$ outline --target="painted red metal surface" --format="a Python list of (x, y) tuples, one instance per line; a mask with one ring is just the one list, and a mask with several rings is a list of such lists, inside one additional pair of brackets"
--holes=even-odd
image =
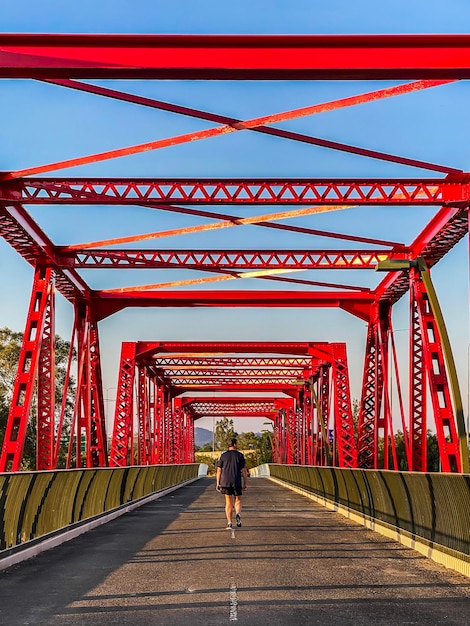
[(188, 205), (225, 205), (229, 204), (252, 205), (302, 205), (313, 204), (321, 206), (336, 205), (355, 206), (359, 205), (460, 206), (468, 204), (470, 197), (470, 185), (467, 175), (457, 175), (453, 178), (411, 179), (398, 178), (378, 179), (297, 179), (287, 178), (265, 179), (176, 179), (50, 178), (26, 178), (24, 174), (16, 180), (9, 180), (10, 174), (5, 172), (0, 180), (0, 202), (20, 202), (26, 204), (104, 204), (159, 205), (181, 203)]
[[(21, 465), (22, 457), (37, 371), (41, 351), (43, 334), (49, 312), (52, 275), (51, 269), (43, 266), (38, 266), (35, 272), (25, 331), (21, 348), (20, 356), (13, 394), (0, 460), (0, 471), (18, 471)], [(40, 448), (38, 452), (42, 463), (47, 464), (47, 456), (52, 453), (51, 442), (51, 417), (49, 407), (49, 391), (42, 388), (40, 396), (44, 404), (45, 413), (40, 413), (44, 421), (40, 426)], [(46, 374), (51, 374), (51, 368), (45, 365)]]
[[(259, 251), (253, 250), (230, 251), (218, 250), (142, 250), (114, 249), (104, 250), (97, 249), (81, 251), (77, 249), (73, 255), (68, 254), (62, 263), (69, 265), (72, 264), (75, 269), (89, 269), (110, 268), (185, 269), (210, 270), (229, 269), (243, 270), (262, 269), (374, 269), (378, 262), (390, 258), (400, 258), (397, 254), (392, 254), (390, 250), (263, 250)], [(407, 258), (404, 250), (400, 257)]]
[(470, 37), (466, 35), (148, 35), (2, 34), (0, 38), (0, 78), (147, 78), (220, 80), (247, 79), (293, 80), (302, 79), (347, 79), (470, 78)]
[[(276, 440), (274, 447), (279, 457), (290, 463), (305, 463), (308, 458), (313, 461), (315, 427), (313, 423), (312, 399), (308, 382), (323, 379), (329, 367), (333, 372), (332, 398), (327, 404), (323, 399), (323, 408), (334, 407), (334, 412), (323, 417), (337, 434), (333, 464), (348, 467), (355, 466), (351, 404), (349, 398), (349, 383), (345, 347), (341, 344), (295, 344), (268, 342), (207, 343), (203, 342), (160, 342), (139, 344), (124, 344), (119, 389), (126, 385), (130, 388), (128, 381), (139, 371), (136, 402), (139, 423), (138, 462), (144, 464), (155, 458), (159, 462), (182, 462), (189, 457), (190, 443), (194, 437), (194, 422), (201, 417), (260, 417), (273, 421)], [(111, 449), (116, 451), (124, 441), (126, 450), (119, 455), (123, 460), (130, 452), (133, 403), (127, 402), (127, 417), (121, 413), (114, 423), (121, 426), (115, 430)], [(152, 407), (152, 398), (157, 398), (159, 389), (164, 391), (163, 422)], [(213, 397), (193, 396), (187, 394), (209, 388), (217, 389), (218, 395)], [(308, 354), (309, 358), (273, 356), (279, 349), (281, 354), (286, 352)], [(247, 357), (249, 351), (271, 353), (270, 357)], [(271, 392), (272, 396), (246, 397), (257, 391)], [(156, 428), (159, 433), (154, 442), (146, 435)], [(246, 367), (246, 361), (256, 361), (256, 371)], [(177, 354), (191, 349), (195, 353), (178, 358)], [(165, 442), (163, 451), (159, 455), (159, 441)], [(217, 350), (218, 357), (209, 355), (212, 350)], [(180, 361), (184, 361), (184, 372), (181, 371)], [(327, 395), (331, 391), (325, 387), (323, 394)], [(112, 463), (119, 464), (120, 459), (116, 457)], [(232, 356), (220, 356), (224, 351)], [(165, 356), (170, 352), (175, 352), (172, 357)]]
[[(382, 259), (423, 259), (431, 268), (467, 234), (470, 197), (470, 177), (456, 168), (371, 150), (271, 127), (275, 123), (423, 90), (470, 77), (470, 35), (307, 36), (24, 35), (0, 34), (0, 78), (37, 78), (60, 86), (217, 123), (216, 127), (0, 174), (0, 235), (35, 268), (30, 307), (0, 468), (18, 470), (36, 381), (38, 390), (37, 469), (56, 467), (65, 396), (56, 429), (54, 398), (54, 285), (74, 305), (76, 314), (72, 337), (77, 349), (77, 389), (69, 446), (68, 465), (94, 467), (108, 464), (97, 322), (127, 307), (338, 307), (366, 322), (368, 327), (357, 441), (351, 407), (346, 348), (340, 344), (142, 342), (123, 345), (110, 461), (111, 465), (191, 462), (194, 457), (194, 423), (205, 411), (212, 415), (262, 414), (265, 407), (236, 400), (214, 404), (182, 401), (183, 393), (210, 389), (238, 395), (254, 388), (267, 394), (274, 409), (267, 414), (273, 422), (273, 454), (276, 462), (338, 464), (343, 467), (378, 467), (380, 437), (386, 442), (382, 466), (396, 468), (389, 361), (396, 361), (390, 307), (410, 289), (411, 347), (409, 370), (410, 405), (407, 423), (401, 398), (399, 402), (409, 469), (426, 470), (427, 394), (431, 401), (444, 471), (461, 471), (462, 466), (443, 349), (418, 271), (390, 272), (374, 289), (275, 275), (286, 270), (371, 269)], [(41, 178), (40, 174), (246, 130), (444, 174), (446, 178), (328, 179), (108, 178)], [(415, 79), (419, 80), (328, 102), (243, 120), (73, 81), (78, 78), (262, 79)], [(214, 220), (209, 223), (57, 247), (21, 205), (134, 205)], [(314, 229), (284, 221), (358, 206), (376, 209), (384, 206), (441, 207), (411, 244)], [(287, 233), (328, 237), (340, 242), (331, 250), (216, 250), (127, 248), (130, 244), (245, 225), (276, 229)], [(81, 276), (81, 270), (121, 268), (203, 270), (216, 276), (93, 291)], [(248, 277), (277, 282), (273, 290), (200, 289), (204, 283)], [(283, 210), (261, 215), (241, 216), (204, 209), (204, 205), (264, 205), (283, 205)], [(283, 290), (283, 285), (303, 284), (303, 291)], [(135, 405), (138, 424), (137, 439), (134, 443), (133, 415)], [(224, 357), (201, 355), (212, 350)], [(264, 356), (269, 348), (277, 357)], [(273, 396), (284, 393), (283, 403)]]

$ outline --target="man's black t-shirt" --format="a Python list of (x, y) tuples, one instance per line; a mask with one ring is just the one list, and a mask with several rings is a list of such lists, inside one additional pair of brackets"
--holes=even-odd
[(223, 487), (236, 486), (240, 487), (242, 483), (242, 469), (246, 466), (244, 454), (236, 450), (226, 450), (220, 457), (217, 466), (222, 469), (220, 480), (220, 486)]

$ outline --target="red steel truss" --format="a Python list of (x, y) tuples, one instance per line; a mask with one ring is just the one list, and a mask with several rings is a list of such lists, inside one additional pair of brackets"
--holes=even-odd
[(99, 179), (58, 179), (22, 178), (9, 182), (7, 173), (0, 185), (0, 199), (4, 202), (19, 202), (27, 204), (98, 204), (165, 205), (180, 202), (186, 205), (240, 204), (245, 205), (303, 205), (310, 203), (321, 206), (344, 204), (353, 206), (362, 205), (398, 205), (417, 206), (421, 205), (456, 206), (468, 203), (470, 196), (470, 186), (465, 175), (454, 174), (451, 178), (423, 180), (415, 179), (357, 180), (276, 179), (272, 180), (217, 180), (165, 179), (161, 180)]
[[(465, 430), (455, 373), (444, 325), (427, 273), (467, 234), (470, 199), (470, 175), (452, 167), (345, 144), (282, 129), (273, 124), (430, 89), (470, 78), (470, 35), (225, 36), (217, 35), (64, 35), (0, 34), (0, 78), (35, 78), (60, 88), (71, 89), (216, 123), (216, 127), (0, 174), (0, 234), (34, 269), (34, 279), (7, 428), (0, 458), (0, 471), (20, 469), (30, 411), (36, 399), (37, 469), (55, 469), (65, 421), (67, 395), (56, 407), (55, 354), (55, 290), (72, 303), (75, 313), (66, 381), (75, 380), (76, 390), (68, 440), (67, 467), (190, 462), (194, 459), (194, 421), (203, 416), (262, 415), (273, 421), (273, 459), (278, 462), (378, 468), (380, 440), (385, 442), (382, 467), (397, 469), (391, 382), (395, 376), (401, 425), (405, 439), (407, 470), (426, 471), (426, 433), (430, 421), (435, 425), (443, 471), (468, 471)], [(346, 345), (341, 343), (211, 342), (123, 342), (111, 447), (108, 456), (98, 326), (100, 321), (128, 307), (210, 307), (337, 307), (367, 323), (367, 333), (359, 414), (353, 417)], [(54, 177), (56, 171), (243, 131), (248, 131), (425, 170), (433, 176), (405, 178), (178, 178)], [(271, 80), (415, 80), (333, 101), (244, 120), (80, 82), (76, 78)], [(191, 226), (57, 246), (25, 208), (37, 205), (89, 206), (112, 205), (145, 207), (154, 211), (192, 216)], [(434, 216), (410, 243), (316, 229), (293, 220), (359, 206), (375, 212), (390, 207), (436, 207)], [(147, 247), (144, 242), (245, 226), (274, 229), (292, 237), (299, 234), (334, 239), (335, 248), (205, 249)], [(82, 275), (83, 270), (105, 271), (112, 269), (178, 270), (186, 275), (171, 282), (92, 289)], [(391, 318), (392, 306), (409, 291), (410, 300), (409, 408), (405, 411)], [(400, 261), (410, 266), (389, 273), (373, 288), (281, 274), (296, 271), (374, 269), (379, 263)], [(271, 280), (273, 289), (206, 289), (205, 284), (240, 279)], [(249, 207), (277, 205), (269, 214), (245, 215)], [(237, 205), (242, 215), (220, 212), (221, 205)], [(216, 390), (219, 398), (210, 401), (194, 395)], [(242, 395), (248, 391), (264, 394), (248, 402)], [(194, 225), (194, 217), (212, 221)]]
[[(194, 421), (202, 417), (261, 417), (272, 420), (279, 428), (274, 428), (275, 450), (286, 463), (303, 463), (314, 458), (314, 445), (323, 445), (324, 429), (318, 425), (318, 416), (313, 413), (312, 389), (331, 368), (332, 396), (328, 405), (335, 408), (331, 416), (327, 410), (322, 416), (334, 442), (330, 462), (343, 467), (356, 467), (353, 419), (350, 399), (346, 349), (343, 344), (302, 344), (250, 342), (223, 343), (187, 342), (123, 343), (118, 391), (127, 401), (117, 404), (110, 460), (111, 465), (118, 466), (138, 462), (144, 464), (156, 458), (161, 462), (190, 462), (194, 457), (189, 441), (194, 439)], [(276, 356), (262, 358), (246, 356), (247, 351), (275, 354), (303, 354), (303, 358)], [(134, 413), (138, 421), (138, 459), (132, 456)], [(214, 398), (185, 394), (205, 391), (211, 387), (216, 388), (220, 394)], [(270, 393), (271, 397), (246, 397), (257, 392)], [(180, 361), (191, 374), (182, 378)], [(214, 350), (218, 356), (197, 356)], [(154, 409), (157, 403), (164, 403), (160, 413)], [(247, 363), (258, 366), (255, 371), (246, 367)], [(189, 350), (194, 356), (177, 356)], [(137, 394), (132, 391), (138, 375)], [(228, 361), (233, 367), (227, 369)], [(170, 358), (168, 352), (175, 352)]]

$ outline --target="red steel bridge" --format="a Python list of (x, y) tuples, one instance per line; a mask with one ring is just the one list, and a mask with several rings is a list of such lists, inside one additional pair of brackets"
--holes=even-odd
[[(346, 144), (281, 128), (283, 122), (431, 89), (470, 78), (470, 35), (335, 36), (63, 35), (4, 34), (0, 36), (0, 79), (25, 79), (205, 121), (205, 128), (197, 131), (0, 174), (0, 234), (35, 270), (21, 353), (0, 463), (0, 472), (19, 470), (29, 419), (36, 419), (38, 470), (55, 469), (63, 431), (66, 397), (57, 408), (55, 380), (55, 296), (58, 291), (75, 309), (66, 379), (73, 376), (77, 385), (67, 463), (88, 467), (121, 466), (135, 463), (132, 452), (137, 443), (137, 464), (184, 463), (194, 461), (194, 422), (201, 417), (252, 416), (273, 421), (273, 460), (280, 463), (378, 468), (380, 438), (386, 440), (383, 468), (397, 469), (394, 435), (398, 420), (404, 435), (408, 470), (426, 471), (426, 429), (435, 427), (443, 472), (469, 472), (465, 423), (459, 384), (444, 321), (429, 271), (467, 234), (470, 197), (470, 175), (457, 168)], [(279, 307), (338, 308), (367, 325), (359, 409), (353, 412), (346, 345), (339, 341), (316, 342), (308, 335), (303, 342), (223, 342), (142, 341), (122, 343), (112, 439), (106, 433), (99, 333), (99, 322), (130, 307)], [(235, 178), (63, 177), (64, 170), (246, 131), (422, 170), (421, 178), (260, 178)], [(262, 81), (388, 80), (397, 84), (349, 97), (250, 119), (240, 119), (97, 85), (102, 79)], [(162, 215), (189, 216), (192, 225), (112, 238), (58, 246), (33, 217), (36, 206), (88, 208), (107, 205), (144, 207)], [(303, 218), (360, 207), (373, 213), (385, 208), (433, 208), (433, 218), (407, 242), (307, 227)], [(161, 248), (160, 239), (251, 226), (284, 237), (290, 248), (275, 246), (264, 249)], [(167, 282), (95, 289), (84, 278), (99, 269), (105, 277), (130, 269), (176, 271), (177, 279)], [(406, 375), (400, 376), (392, 322), (393, 306), (403, 298), (408, 298), (410, 350)], [(375, 287), (351, 285), (338, 270), (378, 270)], [(334, 248), (293, 247), (292, 243), (298, 235), (325, 238)], [(334, 281), (314, 280), (317, 270), (334, 270)], [(393, 376), (400, 402), (392, 416), (391, 389)], [(250, 289), (231, 288), (236, 279), (252, 279)], [(308, 271), (313, 279), (299, 278), (298, 271)]]

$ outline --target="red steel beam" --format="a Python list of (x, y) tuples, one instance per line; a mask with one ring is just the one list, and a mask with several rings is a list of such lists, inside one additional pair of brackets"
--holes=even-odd
[(189, 205), (209, 205), (232, 204), (255, 205), (305, 205), (309, 204), (328, 205), (344, 204), (349, 206), (364, 205), (463, 205), (470, 202), (470, 185), (467, 174), (450, 178), (418, 179), (395, 178), (379, 179), (295, 179), (291, 178), (261, 179), (200, 179), (188, 178), (184, 179), (78, 178), (24, 178), (9, 181), (5, 179), (0, 182), (0, 202), (20, 202), (24, 204), (93, 204), (146, 205), (183, 203)]
[(139, 291), (123, 293), (119, 295), (96, 291), (93, 296), (95, 310), (99, 319), (103, 319), (119, 311), (129, 307), (286, 307), (338, 307), (365, 320), (369, 317), (370, 307), (374, 301), (374, 297), (372, 293), (348, 292), (278, 291), (244, 291), (240, 290), (220, 291), (197, 290), (187, 291), (183, 290), (179, 291), (156, 290), (147, 292)]
[(199, 380), (203, 379), (214, 380), (221, 378), (233, 377), (235, 379), (256, 377), (273, 378), (283, 378), (296, 379), (301, 375), (303, 368), (241, 368), (237, 367), (225, 368), (215, 368), (209, 369), (205, 367), (201, 367), (196, 369), (182, 368), (169, 370), (162, 368), (156, 362), (156, 366), (165, 378), (171, 380), (178, 378), (195, 379)]
[(305, 356), (319, 353), (326, 358), (331, 357), (331, 346), (326, 342), (247, 341), (139, 341), (136, 344), (136, 360), (156, 356), (169, 359), (168, 355), (194, 356), (229, 354), (240, 354), (245, 355), (250, 354), (271, 354)]
[(157, 358), (153, 360), (156, 367), (168, 370), (177, 369), (183, 367), (187, 369), (197, 369), (202, 366), (206, 368), (215, 367), (262, 367), (269, 368), (278, 367), (298, 369), (309, 368), (312, 362), (311, 359), (301, 358), (267, 357), (263, 358), (257, 357), (187, 357)]
[(211, 80), (264, 79), (328, 79), (349, 79), (470, 78), (470, 36), (466, 35), (148, 35), (2, 34), (0, 38), (0, 78), (134, 78)]
[[(64, 253), (63, 262), (65, 266), (77, 269), (94, 269), (101, 268), (110, 269), (131, 268), (168, 269), (172, 268), (202, 270), (227, 269), (247, 270), (252, 269), (373, 269), (379, 261), (392, 257), (391, 250), (242, 250), (238, 251), (210, 250), (174, 250), (100, 249), (84, 250), (75, 250), (73, 254)], [(402, 251), (401, 258), (405, 258), (406, 249)]]

